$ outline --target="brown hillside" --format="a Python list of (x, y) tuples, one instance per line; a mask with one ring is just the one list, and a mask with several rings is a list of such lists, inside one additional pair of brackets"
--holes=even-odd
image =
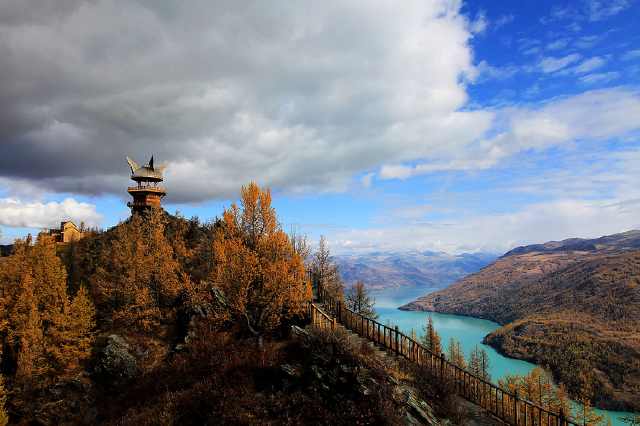
[(467, 315), (490, 319), (505, 326), (486, 337), (486, 342), (508, 355), (549, 366), (559, 380), (566, 384), (574, 395), (586, 391), (599, 407), (640, 410), (640, 394), (637, 390), (640, 385), (640, 250), (625, 251), (528, 252), (503, 257), (481, 271), (465, 278), (447, 289), (425, 296), (407, 305), (402, 309), (416, 309)]

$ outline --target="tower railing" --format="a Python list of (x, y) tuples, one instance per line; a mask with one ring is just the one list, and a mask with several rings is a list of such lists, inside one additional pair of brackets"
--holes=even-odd
[(141, 186), (136, 186), (128, 187), (127, 190), (130, 191), (137, 191), (141, 190), (157, 192), (166, 192), (165, 188), (161, 186), (155, 186), (147, 185), (149, 186), (139, 185)]

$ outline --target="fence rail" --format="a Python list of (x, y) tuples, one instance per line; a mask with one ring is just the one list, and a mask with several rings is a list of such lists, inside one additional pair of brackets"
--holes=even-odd
[(559, 413), (543, 407), (531, 401), (521, 398), (515, 393), (503, 389), (490, 382), (467, 371), (448, 361), (443, 354), (435, 354), (427, 347), (401, 332), (397, 326), (391, 327), (353, 311), (318, 287), (318, 300), (325, 309), (321, 309), (316, 303), (310, 303), (310, 314), (313, 324), (325, 329), (335, 329), (336, 322), (421, 367), (428, 369), (435, 377), (452, 383), (457, 394), (467, 400), (481, 407), (508, 424), (519, 426), (579, 426), (561, 411)]
[(309, 317), (311, 320), (312, 325), (324, 330), (335, 330), (336, 326), (336, 318), (329, 315), (322, 310), (318, 305), (314, 303), (309, 303)]

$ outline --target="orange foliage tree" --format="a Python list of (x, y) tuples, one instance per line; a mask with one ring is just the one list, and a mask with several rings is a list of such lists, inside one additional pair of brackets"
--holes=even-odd
[(311, 288), (306, 276), (303, 259), (296, 251), (287, 235), (278, 224), (275, 211), (271, 204), (271, 195), (269, 190), (263, 190), (254, 182), (241, 189), (241, 206), (234, 204), (224, 212), (222, 222), (223, 226), (218, 229), (213, 245), (215, 266), (210, 280), (222, 293), (232, 318), (244, 325), (247, 330), (256, 335), (274, 330), (284, 321), (291, 319), (304, 313), (307, 301), (311, 300)]
[(95, 309), (85, 290), (81, 288), (72, 299), (67, 292), (66, 271), (56, 252), (56, 245), (50, 236), (41, 234), (35, 244), (31, 243), (30, 237), (23, 241), (16, 241), (13, 254), (0, 262), (0, 281), (2, 285), (0, 303), (0, 336), (3, 350), (2, 358), (13, 361), (16, 370), (4, 372), (14, 374), (16, 383), (28, 387), (39, 387), (60, 379), (78, 370), (81, 361), (89, 357), (92, 343)]
[(106, 250), (102, 252), (98, 267), (92, 279), (95, 296), (103, 312), (110, 313), (116, 325), (127, 327), (134, 326), (143, 331), (150, 331), (167, 315), (171, 312), (171, 308), (175, 303), (187, 279), (174, 255), (174, 250), (165, 236), (165, 217), (162, 209), (152, 209), (144, 215), (133, 215), (128, 222), (121, 224), (113, 230), (113, 238)]

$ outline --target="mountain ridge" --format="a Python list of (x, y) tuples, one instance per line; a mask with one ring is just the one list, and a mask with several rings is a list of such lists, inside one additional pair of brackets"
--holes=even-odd
[(476, 272), (497, 258), (496, 254), (483, 252), (477, 253), (464, 253), (457, 255), (453, 255), (442, 252), (424, 251), (410, 251), (406, 252), (375, 252), (363, 254), (347, 254), (333, 256), (344, 282), (349, 286), (360, 280), (364, 282), (371, 291), (379, 291), (391, 288), (442, 288), (470, 273)]

